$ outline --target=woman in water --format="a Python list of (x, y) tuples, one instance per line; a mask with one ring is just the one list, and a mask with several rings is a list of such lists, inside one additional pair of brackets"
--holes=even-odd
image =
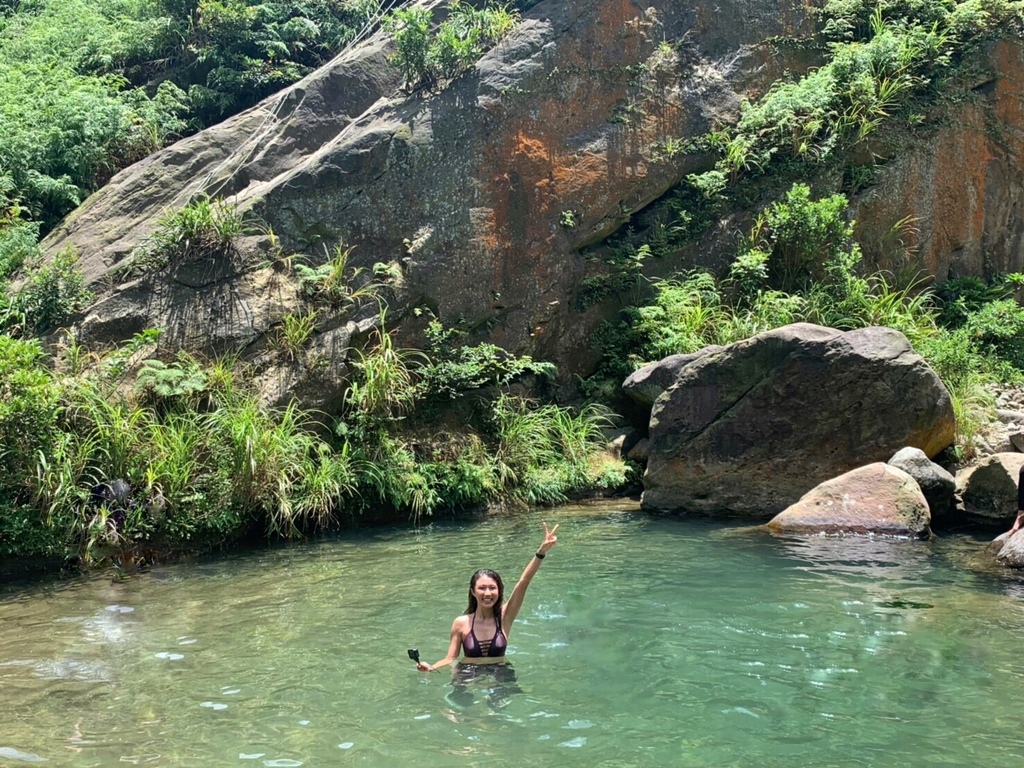
[[(544, 540), (516, 583), (507, 603), (504, 602), (503, 583), (499, 575), (494, 571), (483, 569), (473, 574), (469, 587), (469, 602), (466, 612), (455, 619), (452, 625), (447, 656), (433, 665), (418, 662), (417, 666), (420, 671), (433, 671), (457, 662), (461, 649), (463, 657), (456, 668), (457, 678), (470, 678), (490, 665), (504, 665), (509, 632), (522, 606), (528, 586), (539, 569), (546, 554), (557, 542), (557, 524), (551, 530), (544, 522)], [(496, 666), (490, 666), (490, 671), (498, 672)]]

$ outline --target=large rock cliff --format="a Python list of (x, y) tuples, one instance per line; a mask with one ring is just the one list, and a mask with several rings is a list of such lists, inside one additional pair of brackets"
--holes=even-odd
[(606, 236), (696, 168), (699, 158), (659, 150), (667, 140), (697, 136), (735, 115), (740, 97), (756, 95), (793, 63), (762, 42), (768, 37), (809, 32), (807, 8), (795, 0), (728, 0), (715, 6), (658, 0), (546, 0), (529, 11), (515, 32), (441, 92), (404, 94), (398, 71), (388, 63), (390, 39), (380, 32), (304, 80), (246, 113), (177, 143), (122, 172), (83, 205), (46, 242), (51, 252), (71, 244), (78, 249), (87, 280), (103, 289), (83, 328), (86, 340), (115, 341), (147, 327), (166, 327), (175, 345), (245, 348), (282, 317), (291, 291), (252, 265), (208, 265), (185, 281), (167, 271), (124, 285), (117, 269), (154, 230), (159, 216), (201, 193), (227, 198), (279, 237), (286, 250), (313, 253), (338, 240), (356, 246), (353, 257), (363, 264), (401, 259), (406, 306), (426, 305), (444, 320), (488, 329), (492, 342), (560, 362), (569, 374), (584, 351), (595, 320), (579, 317), (572, 299), (586, 267), (578, 249)]
[[(532, 8), (512, 35), (484, 56), (474, 68), (438, 92), (403, 93), (400, 74), (388, 61), (391, 42), (381, 31), (320, 70), (253, 109), (182, 141), (123, 171), (75, 212), (45, 243), (50, 253), (72, 244), (99, 296), (80, 329), (87, 342), (114, 342), (150, 326), (166, 328), (166, 345), (234, 351), (252, 357), (298, 300), (295, 287), (258, 257), (226, 259), (155, 272), (125, 283), (123, 265), (154, 230), (160, 215), (203, 193), (228, 199), (290, 251), (323, 256), (325, 246), (344, 241), (359, 264), (398, 260), (404, 283), (393, 317), (414, 306), (427, 306), (447, 323), (459, 322), (497, 344), (558, 362), (564, 375), (586, 372), (593, 359), (588, 337), (610, 306), (578, 310), (575, 300), (587, 266), (580, 249), (599, 242), (709, 159), (696, 154), (665, 152), (666, 143), (696, 137), (735, 116), (742, 97), (755, 97), (784, 72), (808, 67), (808, 54), (764, 41), (811, 32), (810, 8), (795, 0), (738, 0), (690, 4), (661, 0), (546, 0)], [(1024, 269), (1020, 221), (1024, 176), (1020, 171), (1024, 48), (1002, 41), (983, 54), (970, 100), (947, 106), (918, 143), (900, 148), (853, 207), (869, 261), (898, 219), (912, 219), (918, 266), (942, 279), (950, 267), (969, 274)], [(340, 363), (356, 329), (341, 319), (318, 328), (319, 346)], [(683, 259), (714, 262), (711, 250), (682, 254)], [(266, 246), (268, 237), (250, 237), (243, 254)], [(296, 385), (278, 377), (282, 393)]]
[(904, 268), (907, 264), (887, 264), (881, 252), (895, 222), (908, 221), (905, 233), (915, 256), (914, 267), (942, 282), (951, 273), (988, 277), (1011, 271), (1024, 271), (1024, 227), (1022, 221), (1024, 190), (1024, 47), (1016, 40), (999, 40), (973, 55), (962, 69), (969, 80), (956, 96), (941, 103), (930, 116), (931, 122), (912, 143), (904, 143), (897, 152), (882, 150), (889, 158), (876, 183), (856, 199), (853, 211), (866, 254), (886, 268)]

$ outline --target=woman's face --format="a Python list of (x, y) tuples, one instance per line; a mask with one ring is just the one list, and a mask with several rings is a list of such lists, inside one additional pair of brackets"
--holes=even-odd
[(476, 598), (479, 606), (489, 608), (493, 608), (499, 597), (499, 588), (497, 583), (493, 578), (486, 576), (480, 576), (473, 587), (473, 594)]

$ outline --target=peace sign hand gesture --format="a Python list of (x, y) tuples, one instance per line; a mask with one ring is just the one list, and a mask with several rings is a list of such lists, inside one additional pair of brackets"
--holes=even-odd
[(543, 542), (538, 549), (538, 552), (543, 555), (553, 547), (554, 547), (558, 540), (556, 535), (559, 525), (557, 524), (551, 529), (549, 530), (546, 522), (543, 522), (545, 538)]

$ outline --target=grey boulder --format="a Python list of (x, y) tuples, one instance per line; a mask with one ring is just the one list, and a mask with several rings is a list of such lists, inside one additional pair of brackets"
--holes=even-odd
[(950, 395), (940, 380), (899, 331), (877, 326), (846, 332), (809, 324), (795, 324), (766, 332), (685, 365), (674, 384), (655, 401), (650, 424), (650, 449), (642, 504), (648, 511), (768, 516), (792, 504), (813, 486), (867, 463), (885, 461), (903, 446), (914, 446), (932, 457), (954, 441), (954, 414)]

